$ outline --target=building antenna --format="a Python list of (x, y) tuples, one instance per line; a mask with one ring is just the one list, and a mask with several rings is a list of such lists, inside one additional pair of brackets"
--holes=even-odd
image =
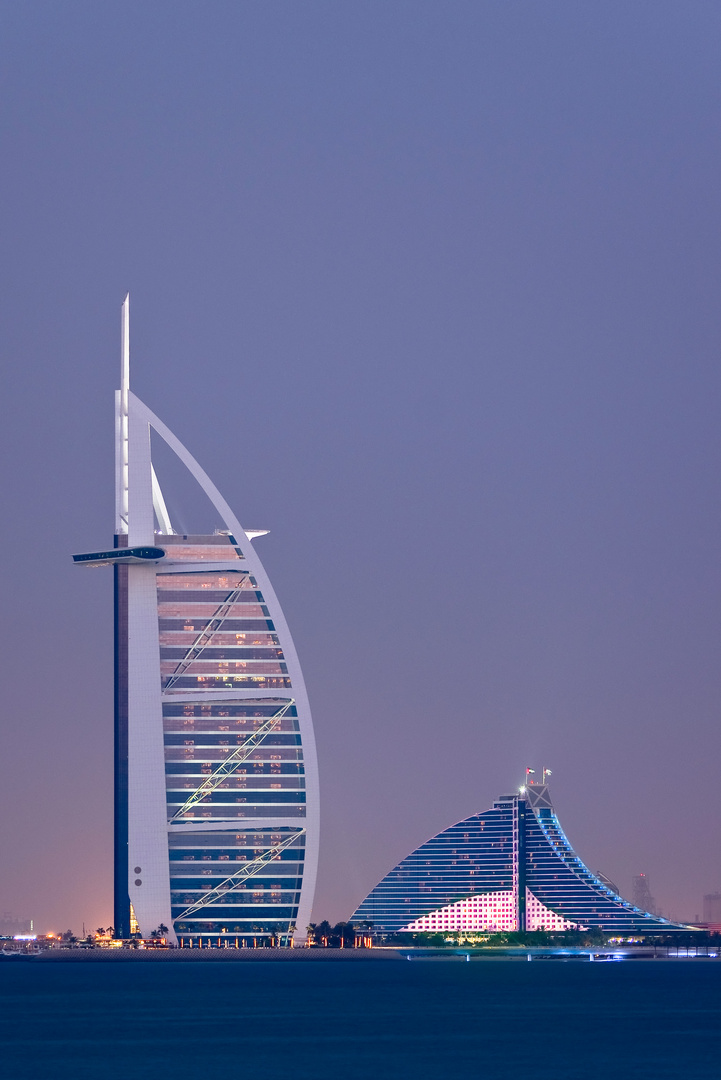
[(122, 305), (121, 318), (121, 376), (120, 389), (117, 395), (116, 434), (116, 534), (128, 533), (129, 441), (128, 418), (129, 400), (129, 292)]

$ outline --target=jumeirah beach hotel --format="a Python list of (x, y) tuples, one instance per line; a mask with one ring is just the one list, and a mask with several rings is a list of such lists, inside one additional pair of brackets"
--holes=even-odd
[(500, 797), (489, 810), (473, 815), (438, 834), (407, 856), (369, 893), (352, 917), (352, 921), (371, 922), (379, 934), (556, 930), (597, 928), (622, 934), (657, 934), (690, 929), (640, 909), (624, 899), (610, 880), (589, 870), (571, 847), (552, 804), (545, 770), (540, 784), (533, 781), (527, 769), (527, 783), (518, 792)]
[[(279, 603), (251, 542), (265, 531), (243, 529), (227, 502), (194, 458), (158, 417), (129, 390), (129, 301), (127, 297), (122, 310), (121, 387), (116, 396), (116, 515), (114, 548), (73, 556), (81, 566), (112, 566), (115, 579), (115, 931), (124, 938), (137, 929), (145, 938), (164, 925), (171, 940), (181, 945), (236, 945), (305, 939), (312, 906), (318, 851), (318, 785), (316, 755), (309, 705), (296, 652)], [(224, 528), (200, 536), (179, 533), (172, 523), (151, 456), (151, 432), (168, 446), (210, 500)]]

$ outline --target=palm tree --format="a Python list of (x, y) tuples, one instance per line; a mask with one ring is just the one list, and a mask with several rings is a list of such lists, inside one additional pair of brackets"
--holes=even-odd
[(328, 947), (330, 937), (333, 932), (331, 925), (327, 920), (322, 920), (317, 927), (317, 932), (323, 947)]
[(352, 923), (344, 922), (340, 922), (332, 929), (333, 936), (339, 938), (340, 942), (340, 948), (346, 948), (346, 940), (354, 940), (355, 936), (355, 928)]

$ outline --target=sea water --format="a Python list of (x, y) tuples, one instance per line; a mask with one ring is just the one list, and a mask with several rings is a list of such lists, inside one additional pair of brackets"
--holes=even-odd
[(716, 1080), (721, 1077), (721, 959), (650, 960), (613, 963), (516, 961), (484, 959), (468, 961), (254, 963), (42, 963), (9, 960), (0, 963), (0, 1073), (2, 1080), (147, 1080), (227, 1080), (442, 1080), (507, 1080), (626, 1079)]

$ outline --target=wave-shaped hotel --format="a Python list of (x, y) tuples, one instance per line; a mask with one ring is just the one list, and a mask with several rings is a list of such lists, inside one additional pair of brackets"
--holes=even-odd
[[(116, 397), (116, 519), (114, 548), (73, 557), (79, 565), (112, 565), (115, 579), (115, 932), (127, 938), (136, 927), (145, 938), (163, 924), (178, 944), (248, 944), (304, 938), (311, 913), (318, 853), (318, 777), (311, 717), (301, 669), (282, 610), (251, 541), (265, 532), (244, 529), (214, 484), (178, 439), (129, 389), (129, 299), (122, 313), (121, 388)], [(165, 442), (205, 492), (225, 527), (211, 534), (185, 535), (174, 530), (151, 457), (151, 430)]]
[(393, 868), (359, 905), (351, 921), (372, 922), (375, 932), (386, 935), (399, 933), (476, 932), (586, 929), (595, 928), (619, 934), (660, 933), (690, 929), (640, 909), (623, 898), (610, 881), (589, 870), (572, 848), (553, 808), (545, 771), (541, 783), (533, 783), (529, 772), (527, 783), (519, 792), (501, 797), (490, 809), (459, 822), (424, 843)]

